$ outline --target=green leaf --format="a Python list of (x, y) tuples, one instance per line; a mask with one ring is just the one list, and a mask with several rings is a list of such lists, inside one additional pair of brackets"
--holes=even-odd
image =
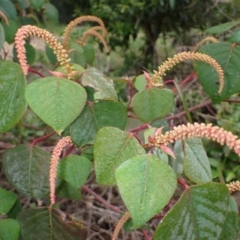
[(133, 79), (133, 84), (135, 88), (139, 91), (143, 91), (146, 87), (147, 83), (147, 81), (144, 75), (145, 74), (142, 74)]
[(45, 2), (45, 0), (30, 0), (31, 6), (37, 10), (42, 7)]
[(44, 9), (44, 13), (43, 16), (45, 20), (45, 21), (50, 22), (48, 21), (55, 23), (55, 24), (58, 23), (59, 15), (57, 8), (52, 4), (50, 3), (46, 3), (41, 7)]
[(51, 240), (84, 240), (87, 238), (87, 234), (86, 230), (82, 225), (82, 223), (73, 221), (67, 222), (63, 220), (60, 211), (55, 209), (51, 210), (47, 208), (39, 208), (35, 209), (28, 209), (23, 211), (19, 214), (18, 219), (21, 229), (21, 235), (24, 240), (42, 239)]
[(238, 236), (240, 229), (240, 222), (239, 215), (237, 213), (233, 212), (228, 212), (225, 220), (223, 228), (221, 234), (219, 238), (219, 240), (228, 240), (239, 239), (239, 234)]
[(93, 45), (84, 45), (83, 47), (82, 45), (84, 53), (87, 64), (92, 65), (95, 59), (95, 50)]
[(4, 22), (2, 22), (2, 25), (4, 29), (5, 33), (5, 39), (8, 43), (12, 43), (14, 42), (14, 38), (17, 31), (19, 27), (17, 22), (12, 20), (9, 20), (9, 25), (8, 25)]
[(74, 143), (79, 147), (85, 144), (89, 143), (93, 143), (93, 141), (97, 131), (101, 128), (106, 126), (110, 126), (119, 128), (123, 130), (125, 128), (127, 121), (127, 109), (122, 103), (110, 101), (98, 101), (100, 102), (91, 103), (86, 106), (79, 117), (75, 121), (70, 127), (70, 131), (71, 137)]
[(28, 8), (30, 5), (29, 0), (17, 0), (21, 8), (24, 9)]
[(26, 145), (19, 145), (15, 147), (8, 150), (4, 153), (3, 160), (3, 170), (8, 180), (12, 185), (15, 188), (21, 193), (26, 196), (30, 197), (41, 198), (46, 196), (49, 192), (49, 165), (51, 156), (49, 152), (47, 152), (36, 146)]
[(122, 163), (135, 156), (145, 154), (145, 150), (139, 143), (131, 133), (125, 132), (113, 127), (104, 127), (99, 130), (96, 136), (94, 143), (94, 159), (95, 167), (96, 179), (99, 184), (108, 185), (112, 185), (116, 183), (115, 175), (115, 171)]
[(209, 95), (214, 103), (218, 103), (227, 98), (231, 96), (232, 94), (240, 92), (240, 70), (238, 64), (240, 57), (240, 46), (235, 46), (233, 47), (231, 43), (223, 42), (216, 43), (212, 43), (204, 46), (200, 48), (199, 52), (204, 53), (214, 58), (221, 66), (224, 71), (224, 88), (221, 94), (218, 94), (219, 85), (218, 84), (219, 78), (216, 71), (212, 67), (207, 64), (203, 62), (197, 61), (195, 66), (199, 80), (204, 89)]
[(150, 219), (156, 214), (160, 212), (169, 201), (173, 195), (177, 187), (177, 183), (176, 176), (172, 169), (168, 164), (161, 160), (157, 157), (153, 155), (142, 155), (130, 159), (119, 166), (116, 171), (116, 176), (117, 184), (122, 198), (133, 220), (133, 227), (135, 228), (139, 227)]
[(117, 101), (118, 99), (117, 95), (114, 88), (113, 81), (105, 76), (104, 75), (103, 73), (95, 68), (91, 67), (89, 67), (84, 71), (81, 79), (84, 86), (88, 86), (93, 88), (96, 92), (95, 93), (95, 99), (100, 99)]
[(9, 20), (13, 20), (16, 21), (17, 19), (17, 14), (16, 9), (13, 3), (9, 0), (1, 0), (0, 3), (0, 11), (4, 12), (5, 14)]
[(80, 190), (77, 188), (75, 188), (66, 181), (63, 180), (60, 185), (56, 190), (56, 194), (58, 197), (71, 199), (72, 200), (78, 201), (82, 199), (82, 196)]
[[(28, 43), (25, 43), (24, 48), (25, 46), (26, 54), (27, 62), (30, 66), (31, 65), (34, 63), (36, 55), (36, 52), (32, 45)], [(14, 44), (13, 53), (14, 58), (13, 56), (13, 58), (14, 62), (19, 63), (19, 59), (18, 59), (16, 50), (16, 46)]]
[(195, 139), (190, 139), (185, 141), (184, 148), (184, 162), (183, 160), (184, 168), (184, 172), (189, 179), (193, 182), (199, 184), (207, 183), (212, 181), (212, 177), (210, 164), (202, 143), (201, 139), (193, 138)]
[(68, 155), (68, 156), (60, 161), (58, 165), (58, 174), (59, 178), (63, 179), (69, 183), (72, 187), (79, 188), (85, 183), (90, 173), (91, 169), (91, 162), (87, 159), (81, 156), (73, 155)]
[(27, 105), (24, 95), (26, 84), (26, 80), (23, 74), (20, 66), (10, 61), (0, 61), (0, 86), (1, 84), (0, 93), (0, 132), (5, 132), (12, 128), (21, 118), (24, 113), (26, 109)]
[[(17, 198), (17, 196), (13, 193), (2, 188), (0, 188), (0, 214), (7, 214), (13, 206)], [(0, 235), (1, 237), (1, 233)]]
[(17, 215), (22, 211), (22, 205), (19, 199), (17, 199), (14, 204), (13, 206), (7, 214), (8, 218), (16, 219)]
[(211, 27), (206, 29), (205, 32), (209, 34), (217, 34), (222, 33), (230, 29), (239, 24), (239, 21), (230, 21), (232, 22), (227, 22), (222, 24), (216, 25), (218, 26)]
[(85, 104), (86, 100), (86, 92), (83, 87), (76, 83), (67, 79), (58, 77), (48, 77), (36, 80), (29, 84), (26, 89), (25, 94), (26, 99), (31, 108), (44, 122), (50, 126), (59, 134), (61, 134), (77, 117), (81, 112)]
[(71, 50), (69, 54), (69, 58), (70, 57), (72, 62), (75, 63), (81, 64), (80, 65), (85, 67), (87, 61), (85, 56), (84, 53), (83, 47), (78, 45), (75, 41), (70, 41), (68, 49), (72, 49)]
[(0, 239), (3, 240), (18, 240), (20, 236), (20, 227), (17, 221), (16, 221), (12, 219), (1, 219), (0, 222)]
[(132, 99), (132, 105), (134, 113), (139, 117), (139, 119), (146, 123), (154, 119), (158, 118), (162, 118), (166, 116), (172, 109), (174, 101), (174, 94), (171, 90), (167, 89), (149, 88), (151, 89), (146, 89), (142, 91), (135, 94)]
[(53, 50), (54, 49), (50, 48), (47, 44), (45, 47), (45, 52), (48, 59), (52, 65), (54, 65), (58, 63), (58, 61), (56, 55)]
[(178, 177), (182, 175), (183, 171), (183, 167), (184, 153), (184, 148), (183, 150), (184, 144), (182, 140), (176, 140), (174, 146), (173, 151), (176, 159), (171, 158), (171, 165), (175, 173)]
[(228, 40), (229, 42), (234, 43), (238, 43), (239, 45), (240, 41), (240, 31), (238, 31), (234, 33), (233, 34)]
[(206, 184), (190, 187), (185, 191), (178, 202), (171, 209), (163, 219), (155, 231), (154, 240), (166, 239), (171, 240), (188, 240), (211, 239), (219, 239), (219, 238), (224, 227), (224, 223), (227, 215), (229, 199), (229, 192), (227, 188), (224, 184), (214, 183), (206, 183)]

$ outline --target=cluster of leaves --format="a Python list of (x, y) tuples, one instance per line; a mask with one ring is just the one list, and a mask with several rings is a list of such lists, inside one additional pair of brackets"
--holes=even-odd
[[(114, 86), (114, 82), (97, 69), (92, 67), (84, 68), (77, 63), (75, 58), (71, 56), (72, 65), (78, 73), (74, 81), (63, 77), (52, 76), (42, 77), (29, 83), (23, 73), (19, 64), (9, 61), (0, 61), (0, 97), (1, 101), (0, 112), (0, 132), (7, 132), (12, 128), (23, 118), (28, 106), (40, 119), (60, 136), (70, 136), (74, 144), (70, 147), (58, 166), (57, 172), (56, 193), (57, 197), (80, 200), (81, 196), (79, 191), (85, 183), (93, 165), (97, 183), (101, 185), (116, 185), (131, 217), (130, 230), (139, 229), (156, 215), (161, 212), (173, 197), (176, 190), (178, 181), (182, 182), (182, 177), (187, 178), (190, 186), (186, 187), (181, 197), (160, 222), (154, 234), (154, 239), (208, 239), (232, 240), (237, 238), (240, 229), (238, 211), (235, 200), (230, 196), (229, 191), (225, 185), (213, 180), (210, 163), (200, 139), (193, 139), (175, 142), (173, 149), (176, 161), (159, 149), (153, 150), (145, 147), (149, 138), (157, 128), (167, 125), (166, 118), (172, 111), (174, 107), (174, 94), (172, 90), (166, 88), (150, 87), (143, 76), (136, 77), (133, 81), (128, 79), (122, 80), (130, 86), (129, 102), (124, 104), (118, 100), (118, 96)], [(42, 148), (35, 145), (36, 141), (34, 143), (19, 145), (4, 152), (2, 166), (5, 175), (13, 187), (24, 196), (44, 200), (44, 206), (26, 209), (22, 209), (16, 194), (0, 187), (0, 214), (6, 218), (0, 220), (0, 235), (5, 240), (18, 240), (21, 232), (21, 238), (29, 240), (37, 238), (58, 239), (86, 239), (86, 230), (79, 221), (65, 220), (60, 210), (49, 207), (50, 178), (49, 174), (51, 154)], [(239, 72), (237, 63), (240, 58), (238, 45), (229, 42), (207, 44), (200, 48), (200, 52), (208, 54), (217, 60), (224, 70), (225, 84), (223, 92), (218, 95), (217, 73), (209, 66), (201, 62), (197, 62), (195, 67), (201, 84), (212, 100), (219, 103), (224, 99), (240, 91), (239, 86)], [(126, 129), (127, 122), (133, 117), (139, 119), (142, 124), (133, 129)], [(229, 28), (224, 25), (217, 28), (222, 31)], [(142, 130), (145, 136), (142, 140), (138, 135)], [(74, 148), (78, 150), (78, 154), (69, 154)], [(237, 43), (235, 36), (231, 36), (232, 42)], [(56, 68), (57, 73), (63, 70)], [(132, 91), (135, 86), (136, 94)]]

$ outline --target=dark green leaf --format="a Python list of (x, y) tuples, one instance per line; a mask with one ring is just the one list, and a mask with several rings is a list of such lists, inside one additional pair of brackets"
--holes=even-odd
[(86, 100), (86, 92), (83, 87), (76, 83), (67, 79), (58, 77), (47, 77), (40, 79), (36, 80), (27, 86), (25, 93), (25, 97), (31, 108), (44, 122), (50, 126), (59, 134), (69, 126), (77, 117), (81, 112), (85, 104)]
[(30, 0), (31, 6), (37, 10), (42, 7), (45, 2), (45, 0)]
[(229, 42), (234, 43), (238, 43), (239, 45), (240, 41), (240, 31), (238, 31), (234, 33), (228, 40)]
[(0, 86), (1, 84), (0, 93), (0, 132), (4, 132), (10, 129), (20, 120), (26, 109), (27, 105), (24, 95), (26, 84), (26, 80), (19, 65), (16, 64), (10, 61), (0, 61)]
[(165, 239), (170, 240), (188, 240), (211, 239), (219, 239), (220, 236), (223, 229), (227, 214), (230, 194), (225, 185), (217, 183), (207, 183), (205, 184), (191, 187), (185, 190), (179, 201), (171, 209), (161, 222), (157, 228), (154, 236), (154, 240), (161, 240)]
[(21, 8), (24, 9), (28, 8), (30, 5), (29, 0), (17, 0)]
[(80, 46), (75, 42), (70, 41), (69, 48), (70, 50), (71, 48), (71, 52), (69, 53), (69, 57), (70, 57), (72, 62), (75, 63), (80, 64), (80, 65), (85, 67), (86, 66), (86, 62), (87, 62), (86, 58), (84, 54), (84, 51), (82, 46)]
[[(2, 188), (0, 188), (0, 214), (7, 214), (13, 206), (17, 198), (17, 196), (13, 193)], [(1, 233), (0, 235), (1, 237)]]
[(0, 11), (4, 12), (7, 17), (10, 20), (14, 20), (15, 22), (17, 18), (17, 14), (16, 9), (12, 2), (9, 0), (1, 0), (0, 3)]
[(58, 61), (55, 53), (54, 53), (52, 48), (51, 48), (47, 45), (46, 44), (45, 49), (46, 55), (48, 58), (51, 64), (54, 65), (58, 63)]
[(72, 187), (79, 188), (85, 183), (90, 173), (91, 167), (91, 162), (87, 159), (81, 156), (73, 155), (68, 155), (68, 156), (60, 161), (58, 165), (58, 174), (59, 178), (63, 179), (69, 183)]
[(70, 127), (70, 131), (71, 137), (74, 143), (79, 147), (85, 144), (89, 143), (93, 143), (93, 141), (97, 131), (101, 128), (106, 126), (110, 126), (119, 128), (123, 130), (125, 128), (127, 121), (127, 109), (122, 103), (110, 101), (98, 101), (100, 102), (91, 103), (86, 106), (79, 117), (75, 121)]
[(71, 185), (67, 182), (63, 180), (58, 188), (57, 187), (56, 194), (57, 196), (63, 198), (68, 198), (72, 200), (78, 201), (82, 199), (82, 196), (79, 188), (76, 188)]
[(117, 128), (109, 127), (104, 127), (99, 130), (96, 136), (94, 143), (94, 158), (96, 178), (97, 182), (104, 185), (112, 185), (116, 183), (115, 174), (115, 169), (119, 166), (124, 162), (133, 157), (140, 155), (145, 154), (145, 151), (138, 141), (134, 138), (132, 134), (127, 132), (122, 131)]
[(154, 119), (158, 118), (162, 118), (166, 116), (172, 109), (174, 101), (174, 95), (172, 91), (168, 89), (149, 88), (151, 89), (146, 89), (134, 95), (132, 99), (132, 105), (134, 113), (139, 117), (139, 119), (146, 123)]
[(23, 239), (26, 240), (40, 239), (53, 240), (85, 240), (87, 236), (86, 230), (80, 222), (75, 222), (73, 221), (67, 222), (62, 219), (62, 216), (59, 210), (44, 208), (40, 208), (36, 209), (29, 209), (25, 210), (19, 214), (18, 219), (21, 229), (21, 234)]
[(48, 21), (55, 23), (55, 24), (58, 23), (59, 15), (57, 8), (52, 4), (50, 3), (45, 3), (42, 7), (44, 10), (44, 14), (43, 16), (45, 20), (45, 21), (49, 22)]
[(82, 78), (82, 83), (84, 86), (88, 86), (94, 88), (96, 92), (95, 93), (95, 97), (94, 95), (95, 100), (98, 99), (110, 100), (117, 101), (117, 95), (114, 88), (113, 81), (105, 76), (104, 75), (103, 73), (95, 68), (91, 67), (89, 67), (84, 71), (81, 80)]
[(83, 49), (86, 61), (87, 61), (87, 64), (92, 65), (95, 59), (95, 50), (93, 45), (87, 45), (83, 46)]
[(133, 227), (135, 228), (139, 227), (145, 223), (150, 219), (156, 214), (160, 212), (169, 201), (173, 195), (177, 186), (176, 176), (172, 169), (168, 164), (161, 160), (157, 157), (153, 155), (142, 155), (130, 159), (119, 166), (116, 171), (116, 176), (117, 184), (122, 198), (133, 220)]
[(11, 218), (16, 219), (17, 215), (22, 211), (22, 205), (19, 199), (17, 199), (14, 204), (13, 206), (7, 214), (8, 218)]
[(6, 176), (9, 182), (21, 193), (26, 196), (32, 197), (39, 198), (45, 197), (49, 192), (49, 165), (51, 156), (49, 152), (47, 152), (36, 146), (26, 145), (18, 145), (17, 147), (9, 149), (4, 153), (3, 160), (3, 169)]
[(195, 139), (190, 139), (185, 141), (184, 148), (184, 162), (183, 160), (184, 168), (184, 172), (189, 179), (193, 182), (199, 184), (201, 184), (212, 181), (211, 169), (209, 161), (204, 148), (202, 144), (201, 139), (193, 138)]
[(214, 103), (217, 103), (231, 96), (231, 95), (240, 91), (240, 70), (238, 66), (240, 55), (240, 46), (234, 46), (230, 43), (224, 42), (219, 42), (217, 43), (212, 43), (204, 46), (200, 48), (199, 52), (204, 53), (214, 58), (221, 66), (224, 71), (224, 88), (221, 94), (218, 94), (219, 84), (219, 78), (216, 71), (212, 67), (205, 63), (197, 61), (196, 64), (196, 69), (199, 80), (204, 89), (209, 95)]
[[(31, 65), (34, 63), (36, 55), (36, 52), (32, 45), (28, 44), (30, 43), (25, 43), (24, 48), (25, 46), (26, 52), (26, 56), (28, 64)], [(15, 62), (19, 63), (19, 58), (18, 60), (15, 44), (13, 50), (14, 60)]]
[(206, 33), (211, 34), (218, 34), (226, 31), (230, 29), (239, 24), (239, 22), (237, 21), (231, 21), (233, 22), (229, 22), (217, 25), (218, 26), (211, 27), (205, 30)]
[(17, 22), (12, 20), (9, 20), (9, 25), (8, 25), (4, 22), (2, 22), (2, 25), (4, 29), (5, 33), (5, 39), (8, 43), (12, 43), (14, 42), (14, 38), (17, 31), (19, 27)]
[(12, 219), (1, 219), (0, 222), (0, 239), (3, 240), (18, 240), (20, 236), (20, 227), (17, 221), (16, 221)]

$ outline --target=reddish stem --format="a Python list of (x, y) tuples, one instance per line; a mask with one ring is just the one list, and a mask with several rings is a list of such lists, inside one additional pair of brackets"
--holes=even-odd
[(75, 146), (73, 143), (68, 149), (64, 155), (61, 157), (63, 158), (69, 155), (75, 147)]
[(82, 185), (82, 189), (92, 195), (100, 202), (106, 207), (118, 213), (122, 213), (122, 211), (118, 208), (112, 205), (107, 201), (101, 197), (101, 196), (96, 193), (91, 189), (84, 185), (83, 187)]
[(148, 235), (147, 231), (142, 229), (141, 231), (145, 239), (146, 240), (151, 240), (150, 236)]
[(36, 74), (40, 76), (41, 77), (45, 77), (45, 76), (36, 70), (32, 68), (28, 68), (28, 72), (31, 72)]
[(189, 188), (189, 187), (183, 179), (178, 179), (178, 183), (185, 188), (183, 189), (185, 190)]
[(144, 124), (140, 126), (132, 129), (129, 129), (128, 132), (131, 132), (137, 134), (141, 131), (148, 128), (149, 126), (149, 124)]
[[(206, 106), (211, 104), (211, 100), (209, 100), (193, 107), (189, 108), (190, 113), (191, 112), (198, 109)], [(166, 117), (166, 120), (170, 120), (174, 119), (179, 118), (185, 115), (187, 113), (184, 111), (181, 112), (176, 114), (175, 115)]]
[(55, 134), (55, 132), (53, 132), (51, 133), (36, 139), (31, 142), (30, 145), (32, 146), (39, 142), (43, 141), (48, 138)]

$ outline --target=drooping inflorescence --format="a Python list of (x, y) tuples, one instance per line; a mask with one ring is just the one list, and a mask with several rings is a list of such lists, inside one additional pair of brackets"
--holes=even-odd
[(215, 37), (211, 36), (209, 36), (205, 38), (200, 41), (195, 47), (193, 51), (193, 52), (197, 52), (200, 47), (205, 43), (208, 42), (218, 42), (218, 41)]
[(52, 153), (50, 165), (49, 179), (50, 189), (50, 197), (51, 207), (55, 202), (55, 190), (56, 182), (55, 184), (57, 173), (57, 167), (60, 156), (63, 149), (67, 145), (72, 143), (71, 137), (70, 136), (66, 136), (59, 140)]
[[(149, 142), (148, 147), (154, 147), (161, 148), (161, 146), (165, 146), (178, 140), (185, 140), (191, 138), (206, 138), (217, 142), (222, 145), (227, 145), (231, 149), (240, 157), (240, 139), (235, 135), (217, 126), (212, 126), (212, 124), (196, 123), (192, 124), (188, 123), (187, 125), (180, 125), (173, 128), (173, 130), (165, 132), (166, 133), (162, 134), (162, 129), (157, 130), (154, 137), (149, 137)], [(233, 182), (229, 184), (226, 184), (230, 192), (240, 191), (240, 183), (238, 180), (237, 182)]]
[(67, 73), (67, 76), (70, 80), (72, 77), (72, 68), (69, 63), (71, 61), (69, 60), (67, 52), (63, 47), (57, 40), (54, 35), (43, 29), (30, 25), (26, 25), (19, 28), (15, 36), (15, 43), (19, 62), (25, 75), (27, 75), (28, 71), (28, 66), (26, 58), (26, 51), (24, 46), (25, 44), (25, 39), (29, 36), (35, 36), (41, 39), (47, 43), (49, 44), (50, 48), (52, 48), (57, 57), (57, 59), (60, 65), (61, 65), (66, 68)]
[(71, 32), (72, 31), (74, 27), (83, 22), (89, 21), (91, 22), (95, 22), (99, 24), (99, 26), (102, 30), (104, 36), (108, 35), (107, 34), (107, 31), (103, 22), (101, 19), (95, 16), (90, 16), (86, 15), (88, 16), (82, 16), (75, 19), (69, 23), (65, 29), (63, 36), (63, 40), (62, 42), (65, 49), (68, 49), (68, 45), (69, 39)]
[(209, 56), (205, 54), (192, 52), (182, 52), (175, 55), (171, 58), (168, 58), (163, 64), (159, 66), (158, 71), (154, 71), (154, 75), (152, 78), (153, 85), (158, 83), (162, 78), (165, 74), (166, 71), (171, 69), (172, 67), (181, 62), (187, 60), (196, 60), (201, 61), (207, 63), (213, 67), (216, 71), (218, 73), (220, 84), (219, 88), (218, 93), (221, 93), (223, 89), (224, 85), (224, 75), (223, 71), (221, 67), (216, 60)]
[(107, 53), (108, 51), (109, 53), (109, 50), (106, 42), (102, 35), (97, 31), (99, 28), (100, 27), (101, 30), (102, 28), (100, 26), (95, 26), (97, 27), (93, 27), (84, 32), (82, 37), (76, 42), (80, 45), (83, 46), (87, 41), (87, 40), (90, 36), (94, 36), (98, 39), (100, 40), (100, 41), (103, 45)]

